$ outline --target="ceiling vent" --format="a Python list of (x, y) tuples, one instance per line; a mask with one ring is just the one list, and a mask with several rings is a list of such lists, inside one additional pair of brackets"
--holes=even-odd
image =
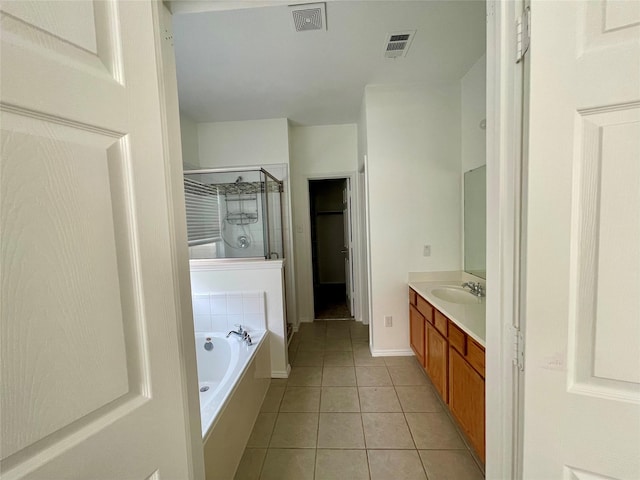
[(416, 30), (412, 30), (412, 31), (396, 32), (388, 34), (385, 49), (384, 56), (387, 58), (392, 58), (405, 57), (414, 37)]
[(292, 15), (293, 26), (297, 32), (312, 31), (316, 30), (326, 31), (326, 16), (325, 3), (315, 3), (311, 4), (307, 4), (290, 6), (290, 8)]

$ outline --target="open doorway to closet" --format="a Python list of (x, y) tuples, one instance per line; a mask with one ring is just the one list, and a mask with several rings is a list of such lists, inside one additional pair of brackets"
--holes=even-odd
[(353, 246), (351, 220), (351, 187), (349, 178), (334, 178), (330, 179), (309, 180), (309, 195), (313, 277), (314, 313), (315, 319), (353, 319), (353, 267), (351, 259), (353, 255)]

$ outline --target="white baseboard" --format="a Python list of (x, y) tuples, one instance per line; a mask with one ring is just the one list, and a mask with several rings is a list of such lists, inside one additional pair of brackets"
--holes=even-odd
[(372, 357), (398, 356), (414, 356), (413, 350), (409, 349), (370, 349)]
[(288, 378), (290, 374), (291, 368), (290, 364), (287, 364), (287, 368), (286, 371), (272, 370), (271, 374), (271, 378)]

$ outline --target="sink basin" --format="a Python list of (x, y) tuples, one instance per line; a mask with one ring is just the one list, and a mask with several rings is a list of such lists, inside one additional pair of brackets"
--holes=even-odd
[(431, 293), (435, 296), (445, 301), (460, 304), (475, 304), (482, 303), (482, 299), (474, 295), (460, 287), (450, 286), (440, 287), (432, 290)]

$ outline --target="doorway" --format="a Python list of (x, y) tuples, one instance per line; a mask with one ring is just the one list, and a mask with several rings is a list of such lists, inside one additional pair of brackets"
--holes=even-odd
[(318, 320), (345, 319), (353, 319), (353, 280), (352, 263), (353, 249), (351, 219), (351, 191), (349, 178), (334, 178), (330, 179), (309, 180), (309, 193), (313, 280), (314, 318)]

